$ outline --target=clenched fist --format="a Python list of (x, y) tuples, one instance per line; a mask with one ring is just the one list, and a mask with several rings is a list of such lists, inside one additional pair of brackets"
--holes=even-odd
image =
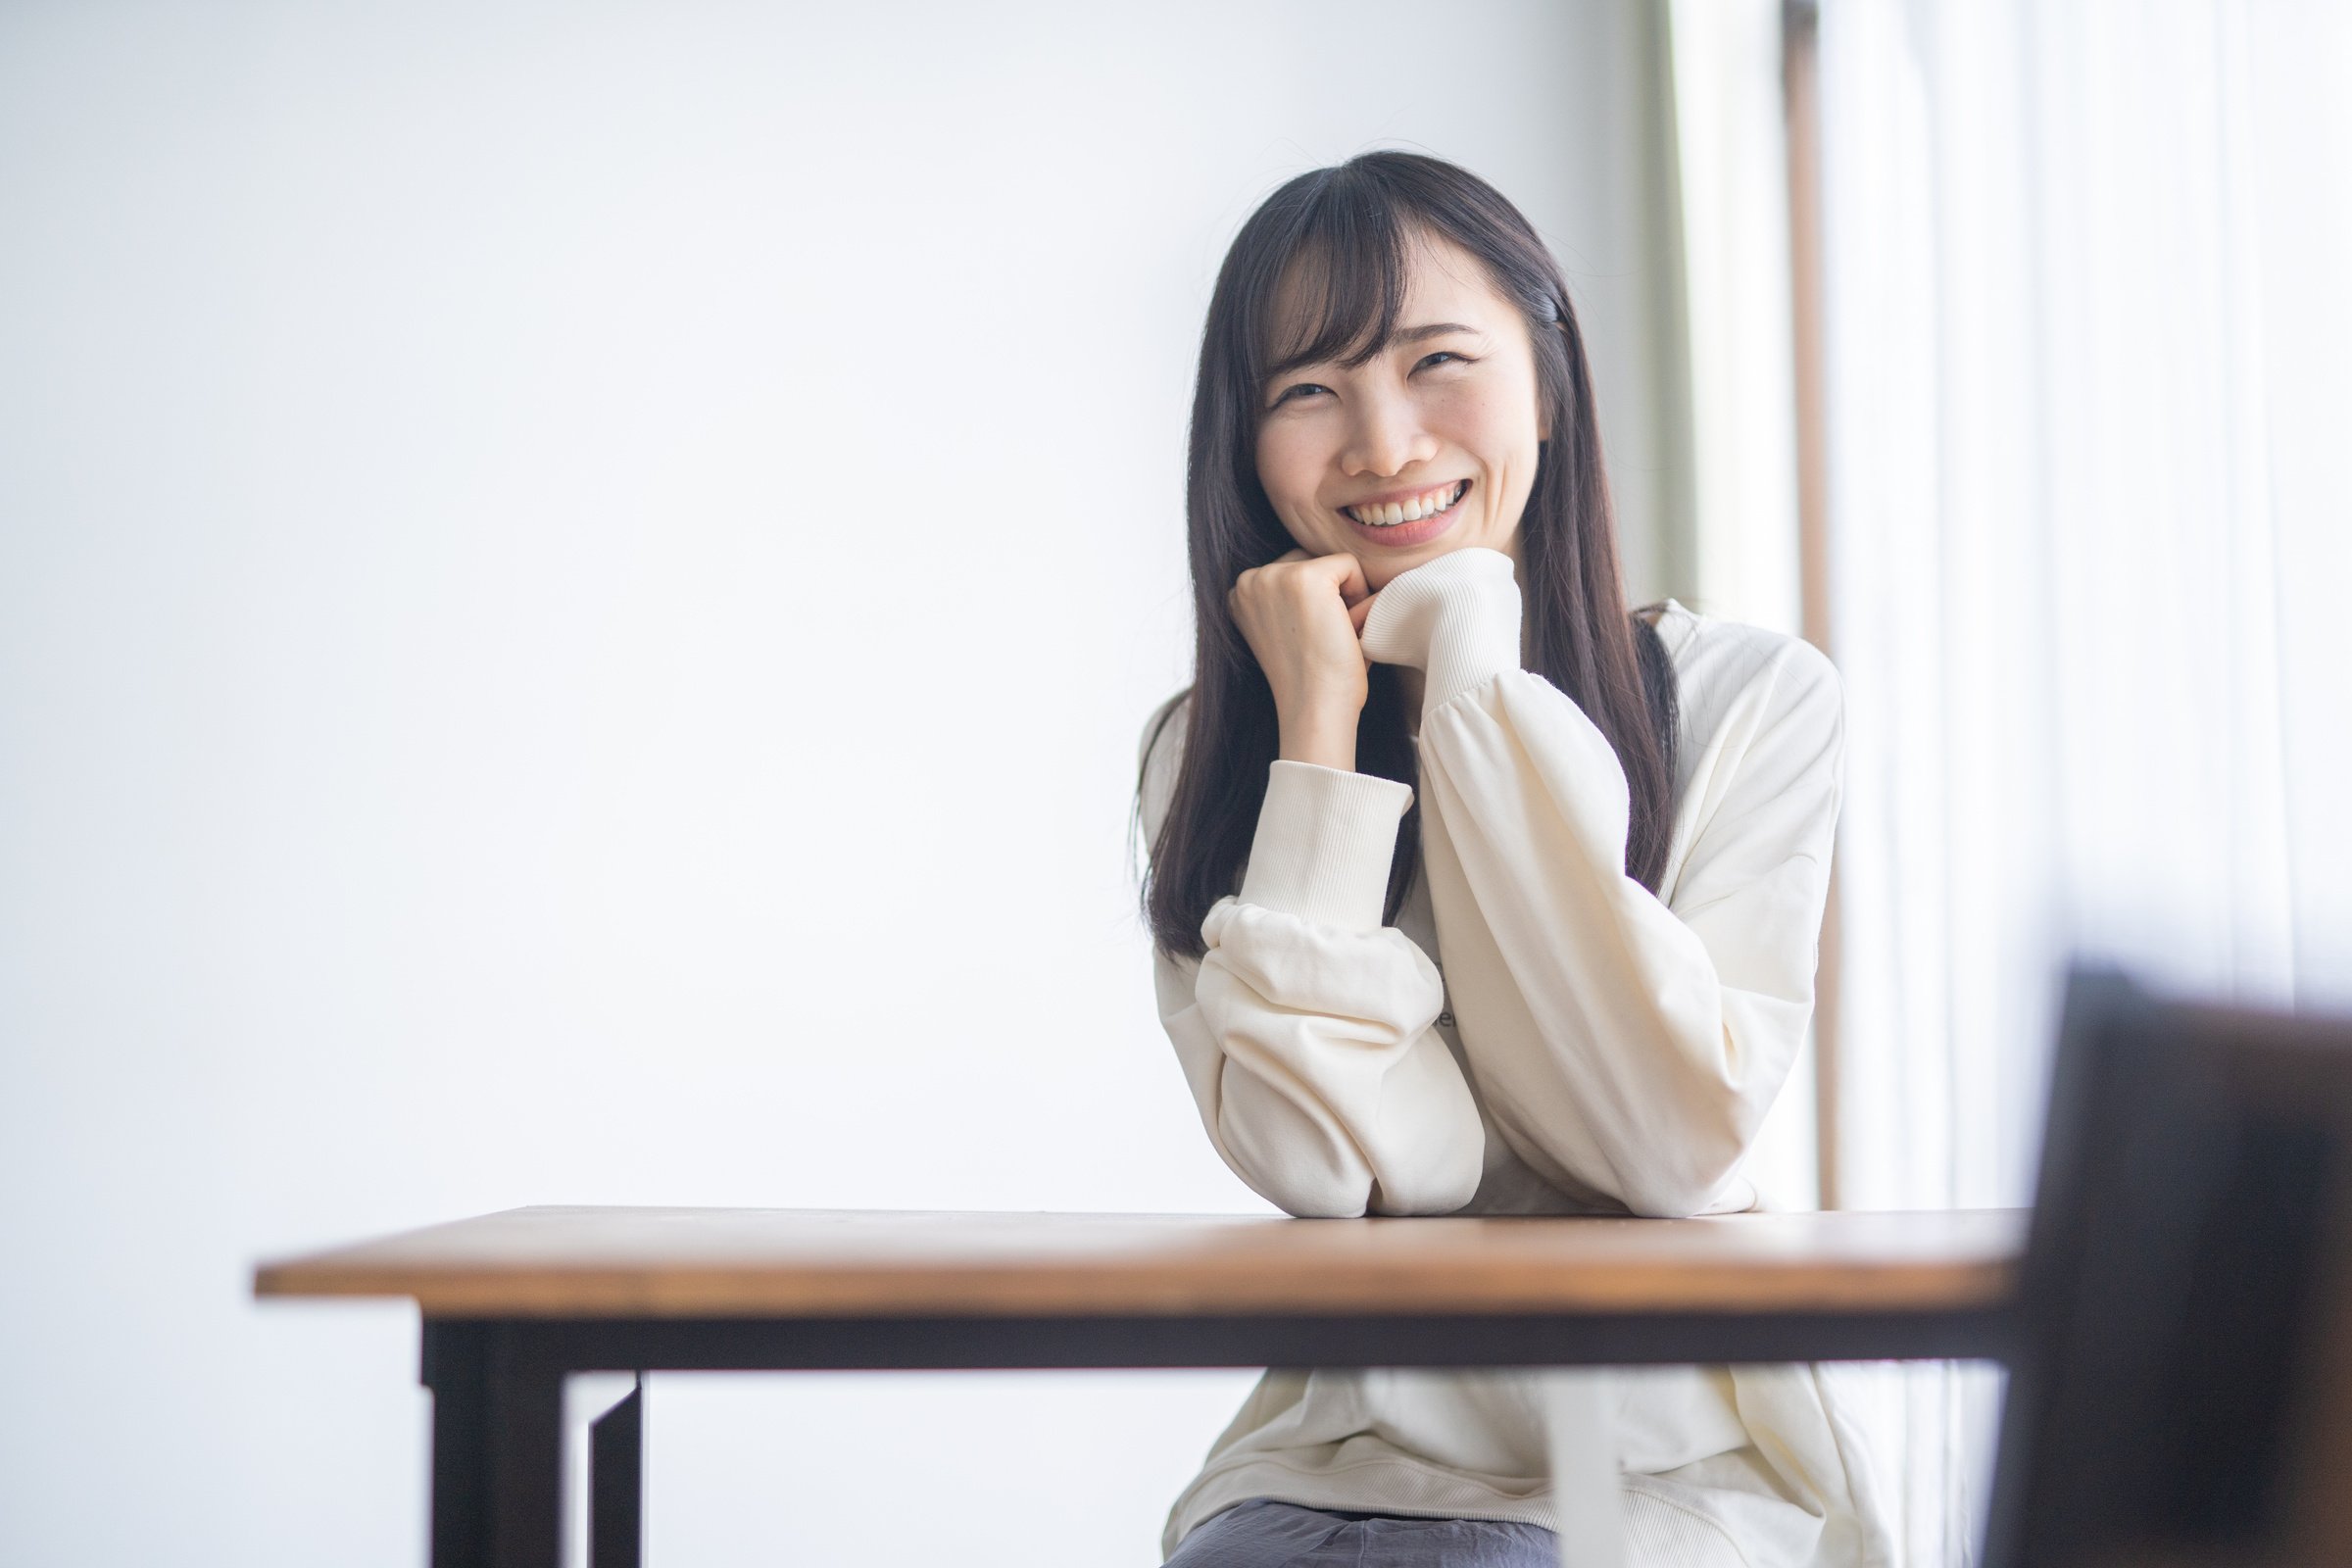
[(1356, 557), (1345, 553), (1319, 557), (1295, 549), (1274, 562), (1243, 572), (1228, 595), (1230, 608), (1272, 690), (1278, 711), (1281, 759), (1354, 771), (1356, 727), (1368, 693), (1368, 666), (1359, 636), (1374, 600)]

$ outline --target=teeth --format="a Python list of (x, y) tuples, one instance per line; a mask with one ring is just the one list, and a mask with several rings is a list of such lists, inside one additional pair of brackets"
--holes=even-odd
[(1372, 526), (1391, 526), (1405, 522), (1416, 521), (1444, 511), (1458, 501), (1466, 488), (1467, 480), (1412, 497), (1404, 502), (1346, 509), (1355, 520)]

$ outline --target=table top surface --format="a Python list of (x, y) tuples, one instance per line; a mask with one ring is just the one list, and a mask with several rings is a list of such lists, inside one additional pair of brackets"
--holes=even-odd
[(1756, 1213), (1695, 1218), (1474, 1216), (1297, 1219), (1275, 1216), (629, 1207), (529, 1207), (470, 1218), (264, 1264), (255, 1273), (257, 1296), (414, 1298), (428, 1316), (575, 1318), (1024, 1316), (1329, 1313), (1948, 1312), (1996, 1307), (2009, 1300), (2025, 1232), (2025, 1210)]

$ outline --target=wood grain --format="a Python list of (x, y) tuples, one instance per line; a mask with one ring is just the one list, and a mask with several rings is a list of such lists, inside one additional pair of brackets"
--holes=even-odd
[(1299, 1220), (1286, 1217), (638, 1207), (530, 1207), (467, 1219), (262, 1265), (254, 1281), (258, 1297), (413, 1297), (428, 1316), (605, 1317), (1189, 1314), (1289, 1312), (1937, 1311), (1997, 1305), (2008, 1298), (2025, 1228), (2022, 1210), (1746, 1214), (1677, 1220), (1595, 1217), (1436, 1217)]

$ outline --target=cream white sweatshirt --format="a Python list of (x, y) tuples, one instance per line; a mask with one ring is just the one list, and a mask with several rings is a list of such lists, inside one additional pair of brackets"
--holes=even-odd
[[(1370, 659), (1426, 672), (1418, 734), (1423, 865), (1393, 927), (1382, 924), (1387, 876), (1409, 788), (1379, 777), (1274, 761), (1242, 886), (1207, 912), (1201, 961), (1154, 956), (1160, 1013), (1213, 1147), (1250, 1188), (1295, 1216), (1602, 1212), (1679, 1215), (1757, 1206), (1739, 1166), (1804, 1041), (1841, 777), (1841, 692), (1829, 662), (1804, 642), (1669, 607), (1657, 627), (1678, 674), (1682, 728), (1671, 853), (1656, 896), (1624, 874), (1629, 791), (1610, 745), (1575, 702), (1521, 665), (1521, 603), (1509, 557), (1464, 548), (1398, 576), (1378, 597), (1362, 637)], [(1828, 1368), (1802, 1366), (1661, 1368), (1619, 1374), (1619, 1445), (1633, 1562), (1746, 1568), (1881, 1564), (1890, 1555), (1856, 1427)], [(1552, 1523), (1543, 1412), (1528, 1373), (1270, 1369), (1170, 1511), (1162, 1551), (1218, 1509), (1255, 1495), (1328, 1507)], [(1180, 760), (1185, 714), (1145, 728), (1143, 830), (1156, 838)]]

